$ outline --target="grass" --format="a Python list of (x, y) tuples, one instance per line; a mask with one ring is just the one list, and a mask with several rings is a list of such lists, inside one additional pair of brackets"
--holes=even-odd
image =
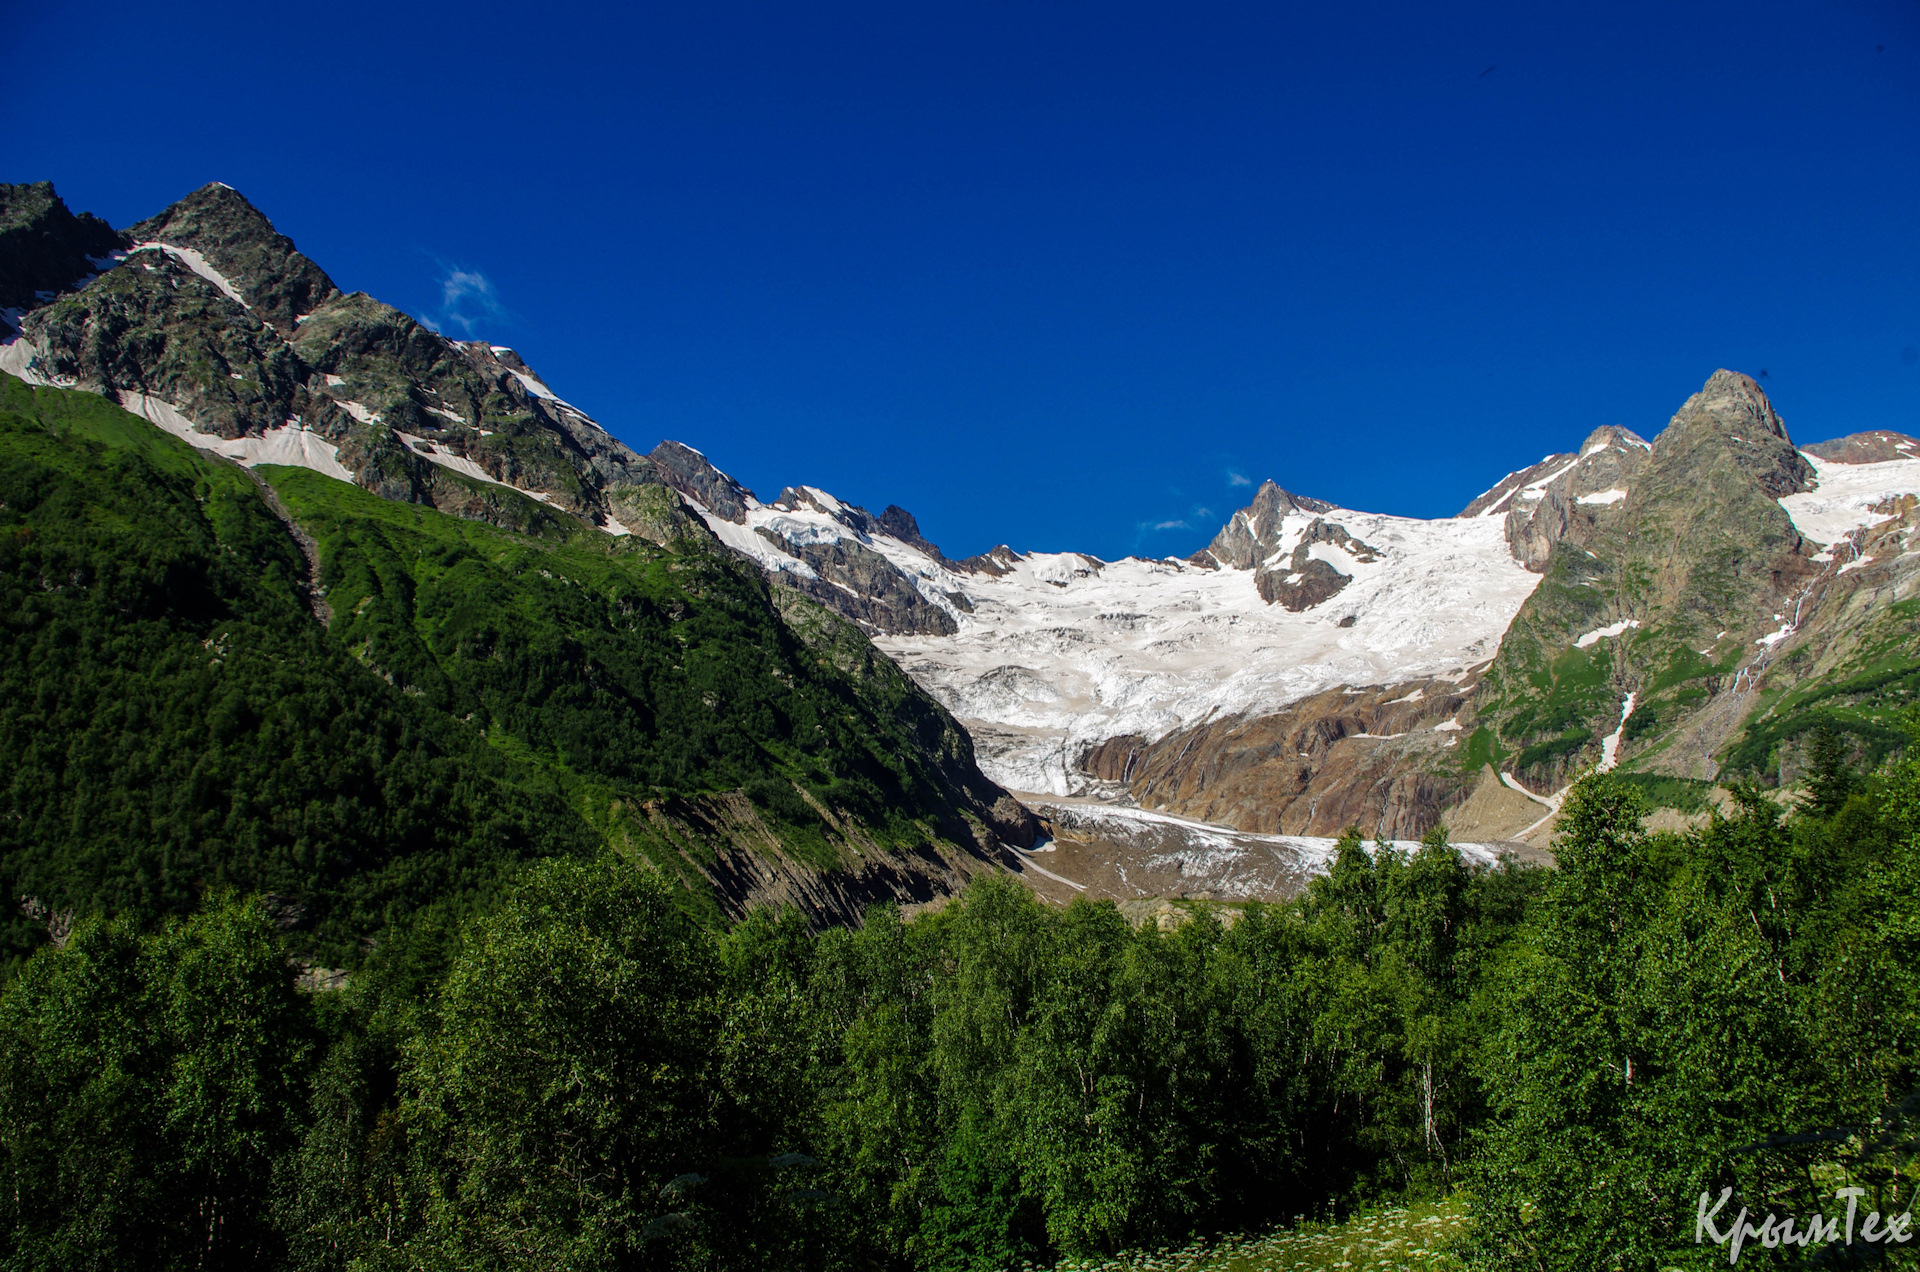
[(1334, 1224), (1309, 1223), (1257, 1237), (1226, 1237), (1214, 1241), (1200, 1240), (1178, 1250), (1134, 1251), (1109, 1258), (1067, 1259), (1056, 1265), (1056, 1272), (1305, 1272), (1309, 1270), (1370, 1269), (1416, 1272), (1452, 1272), (1465, 1266), (1451, 1250), (1465, 1234), (1469, 1214), (1464, 1198), (1456, 1197), (1441, 1202), (1390, 1208)]

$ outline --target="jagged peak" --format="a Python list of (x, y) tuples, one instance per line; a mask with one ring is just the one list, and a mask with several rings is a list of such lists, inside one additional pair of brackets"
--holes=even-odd
[(1296, 495), (1269, 479), (1262, 482), (1248, 505), (1234, 514), (1209, 545), (1207, 552), (1220, 563), (1243, 569), (1255, 567), (1269, 552), (1282, 521), (1289, 515), (1304, 514), (1318, 515), (1337, 510), (1335, 505), (1314, 498)]
[(1786, 427), (1758, 382), (1747, 375), (1726, 369), (1714, 371), (1700, 390), (1689, 397), (1669, 423), (1669, 430), (1703, 417), (1714, 419), (1725, 426), (1763, 432), (1780, 440), (1791, 443)]
[(1580, 447), (1579, 457), (1583, 459), (1601, 450), (1613, 448), (1633, 448), (1646, 451), (1651, 449), (1651, 443), (1629, 429), (1618, 425), (1602, 425), (1589, 434)]
[(1002, 543), (986, 552), (965, 558), (955, 564), (961, 571), (999, 577), (1010, 573), (1015, 565), (1025, 559), (1024, 555)]
[(952, 565), (938, 546), (924, 537), (913, 514), (897, 505), (889, 505), (877, 519), (877, 523), (884, 532), (896, 539), (925, 553), (941, 565)]
[(136, 242), (157, 243), (194, 252), (235, 288), (243, 301), (256, 315), (290, 337), (300, 319), (340, 292), (334, 282), (239, 191), (221, 182), (211, 182), (183, 197), (157, 215), (130, 226), (127, 232)]

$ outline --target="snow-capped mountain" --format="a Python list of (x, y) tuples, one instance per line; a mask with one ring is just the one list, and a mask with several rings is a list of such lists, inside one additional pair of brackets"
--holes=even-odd
[(1063, 796), (1090, 790), (1263, 833), (1327, 835), (1352, 822), (1405, 838), (1465, 805), (1507, 802), (1515, 828), (1538, 820), (1541, 796), (1590, 763), (1697, 781), (1733, 769), (1790, 778), (1805, 731), (1838, 720), (1870, 754), (1896, 732), (1886, 717), (1898, 695), (1920, 691), (1920, 622), (1902, 606), (1920, 587), (1920, 559), (1908, 547), (1920, 485), (1920, 443), (1884, 430), (1798, 450), (1757, 383), (1718, 371), (1651, 440), (1612, 425), (1497, 482), (1457, 516), (1425, 521), (1339, 507), (1268, 483), (1193, 557), (1154, 560), (997, 549), (951, 560), (896, 506), (876, 514), (803, 484), (762, 500), (680, 441), (639, 454), (554, 391), (509, 348), (447, 338), (365, 295), (343, 293), (235, 191), (213, 184), (124, 233), (67, 212), (47, 186), (1, 188), (0, 275), (0, 371), (107, 394), (192, 444), (248, 464), (299, 464), (383, 495), (526, 532), (701, 540), (852, 620), (973, 731), (984, 770), (1013, 789)]

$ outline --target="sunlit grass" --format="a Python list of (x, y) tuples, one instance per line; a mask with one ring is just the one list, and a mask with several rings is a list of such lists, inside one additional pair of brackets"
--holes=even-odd
[(1467, 1208), (1463, 1198), (1441, 1202), (1381, 1210), (1336, 1224), (1307, 1224), (1258, 1237), (1232, 1237), (1198, 1241), (1183, 1248), (1128, 1252), (1108, 1259), (1067, 1259), (1057, 1265), (1057, 1272), (1301, 1272), (1311, 1269), (1376, 1269), (1382, 1272), (1455, 1272), (1465, 1266), (1451, 1251), (1466, 1232)]

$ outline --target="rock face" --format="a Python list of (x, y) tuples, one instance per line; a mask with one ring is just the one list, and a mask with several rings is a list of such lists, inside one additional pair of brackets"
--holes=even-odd
[(1325, 513), (1333, 510), (1333, 506), (1320, 500), (1294, 495), (1269, 480), (1260, 485), (1249, 505), (1233, 516), (1204, 552), (1220, 564), (1239, 569), (1258, 569), (1280, 548), (1284, 517), (1306, 513)]
[[(107, 265), (112, 254), (128, 246), (128, 239), (92, 214), (73, 215), (58, 197), (50, 181), (26, 185), (0, 185), (0, 311), (30, 309), (58, 297)], [(0, 338), (12, 334), (15, 328), (0, 313)]]
[(1256, 587), (1261, 598), (1295, 612), (1306, 610), (1331, 598), (1352, 581), (1352, 576), (1342, 572), (1324, 556), (1314, 554), (1314, 544), (1324, 545), (1341, 550), (1351, 561), (1372, 563), (1380, 559), (1380, 553), (1349, 534), (1343, 525), (1317, 517), (1304, 531), (1283, 566), (1273, 567), (1262, 563), (1255, 573)]
[[(1481, 752), (1505, 752), (1522, 777), (1554, 784), (1602, 755), (1602, 738), (1616, 737), (1617, 758), (1632, 758), (1655, 719), (1677, 720), (1720, 692), (1721, 679), (1753, 655), (1755, 639), (1777, 626), (1819, 568), (1779, 499), (1808, 488), (1815, 474), (1756, 383), (1744, 376), (1721, 370), (1687, 401), (1649, 449), (1625, 454), (1610, 472), (1570, 472), (1542, 488), (1538, 513), (1508, 513), (1517, 546), (1547, 577), (1518, 614), (1474, 701), (1477, 718), (1489, 731)], [(1699, 754), (1683, 747), (1662, 761), (1703, 777)], [(1605, 505), (1571, 492), (1619, 480)], [(1634, 694), (1635, 729), (1622, 724), (1623, 701)]]
[(187, 196), (156, 216), (130, 227), (127, 232), (132, 241), (161, 243), (199, 253), (212, 268), (231, 281), (251, 311), (285, 337), (292, 339), (300, 319), (339, 295), (339, 290), (321, 268), (296, 250), (292, 241), (277, 232), (264, 216), (231, 187), (214, 182)]
[(1650, 451), (1649, 443), (1624, 428), (1605, 426), (1588, 436), (1579, 453), (1567, 463), (1529, 484), (1517, 487), (1506, 498), (1491, 505), (1483, 515), (1498, 515), (1505, 510), (1507, 540), (1516, 559), (1534, 572), (1544, 572), (1554, 545), (1564, 539), (1586, 537), (1602, 522), (1619, 514)]
[(1139, 805), (1255, 833), (1326, 836), (1356, 825), (1369, 835), (1398, 839), (1418, 838), (1463, 796), (1469, 781), (1454, 756), (1460, 734), (1456, 718), (1472, 697), (1472, 677), (1457, 682), (1443, 679), (1361, 690), (1337, 689), (1314, 695), (1272, 713), (1219, 720), (1169, 734), (1150, 744), (1138, 737), (1121, 738), (1083, 752), (1080, 765), (1089, 776), (1120, 785)]
[[(615, 440), (585, 414), (556, 397), (509, 349), (448, 339), (363, 294), (345, 294), (239, 193), (218, 184), (207, 186), (121, 236), (69, 215), (47, 187), (0, 187), (0, 200), (19, 233), (6, 242), (37, 244), (39, 278), (71, 270), (79, 253), (106, 244), (121, 257), (77, 290), (44, 299), (19, 321), (24, 337), (0, 352), (0, 364), (32, 380), (105, 393), (160, 421), (232, 445), (220, 449), (231, 455), (322, 455), (375, 493), (520, 530), (552, 522), (553, 510), (615, 534), (624, 529), (615, 506), (633, 513), (645, 534), (707, 534), (705, 523), (665, 507), (667, 486), (652, 463)], [(288, 430), (316, 440), (289, 448)]]
[(748, 505), (754, 501), (751, 492), (717, 469), (699, 452), (677, 441), (662, 441), (648, 456), (666, 483), (697, 502), (714, 515), (732, 523), (745, 525)]

